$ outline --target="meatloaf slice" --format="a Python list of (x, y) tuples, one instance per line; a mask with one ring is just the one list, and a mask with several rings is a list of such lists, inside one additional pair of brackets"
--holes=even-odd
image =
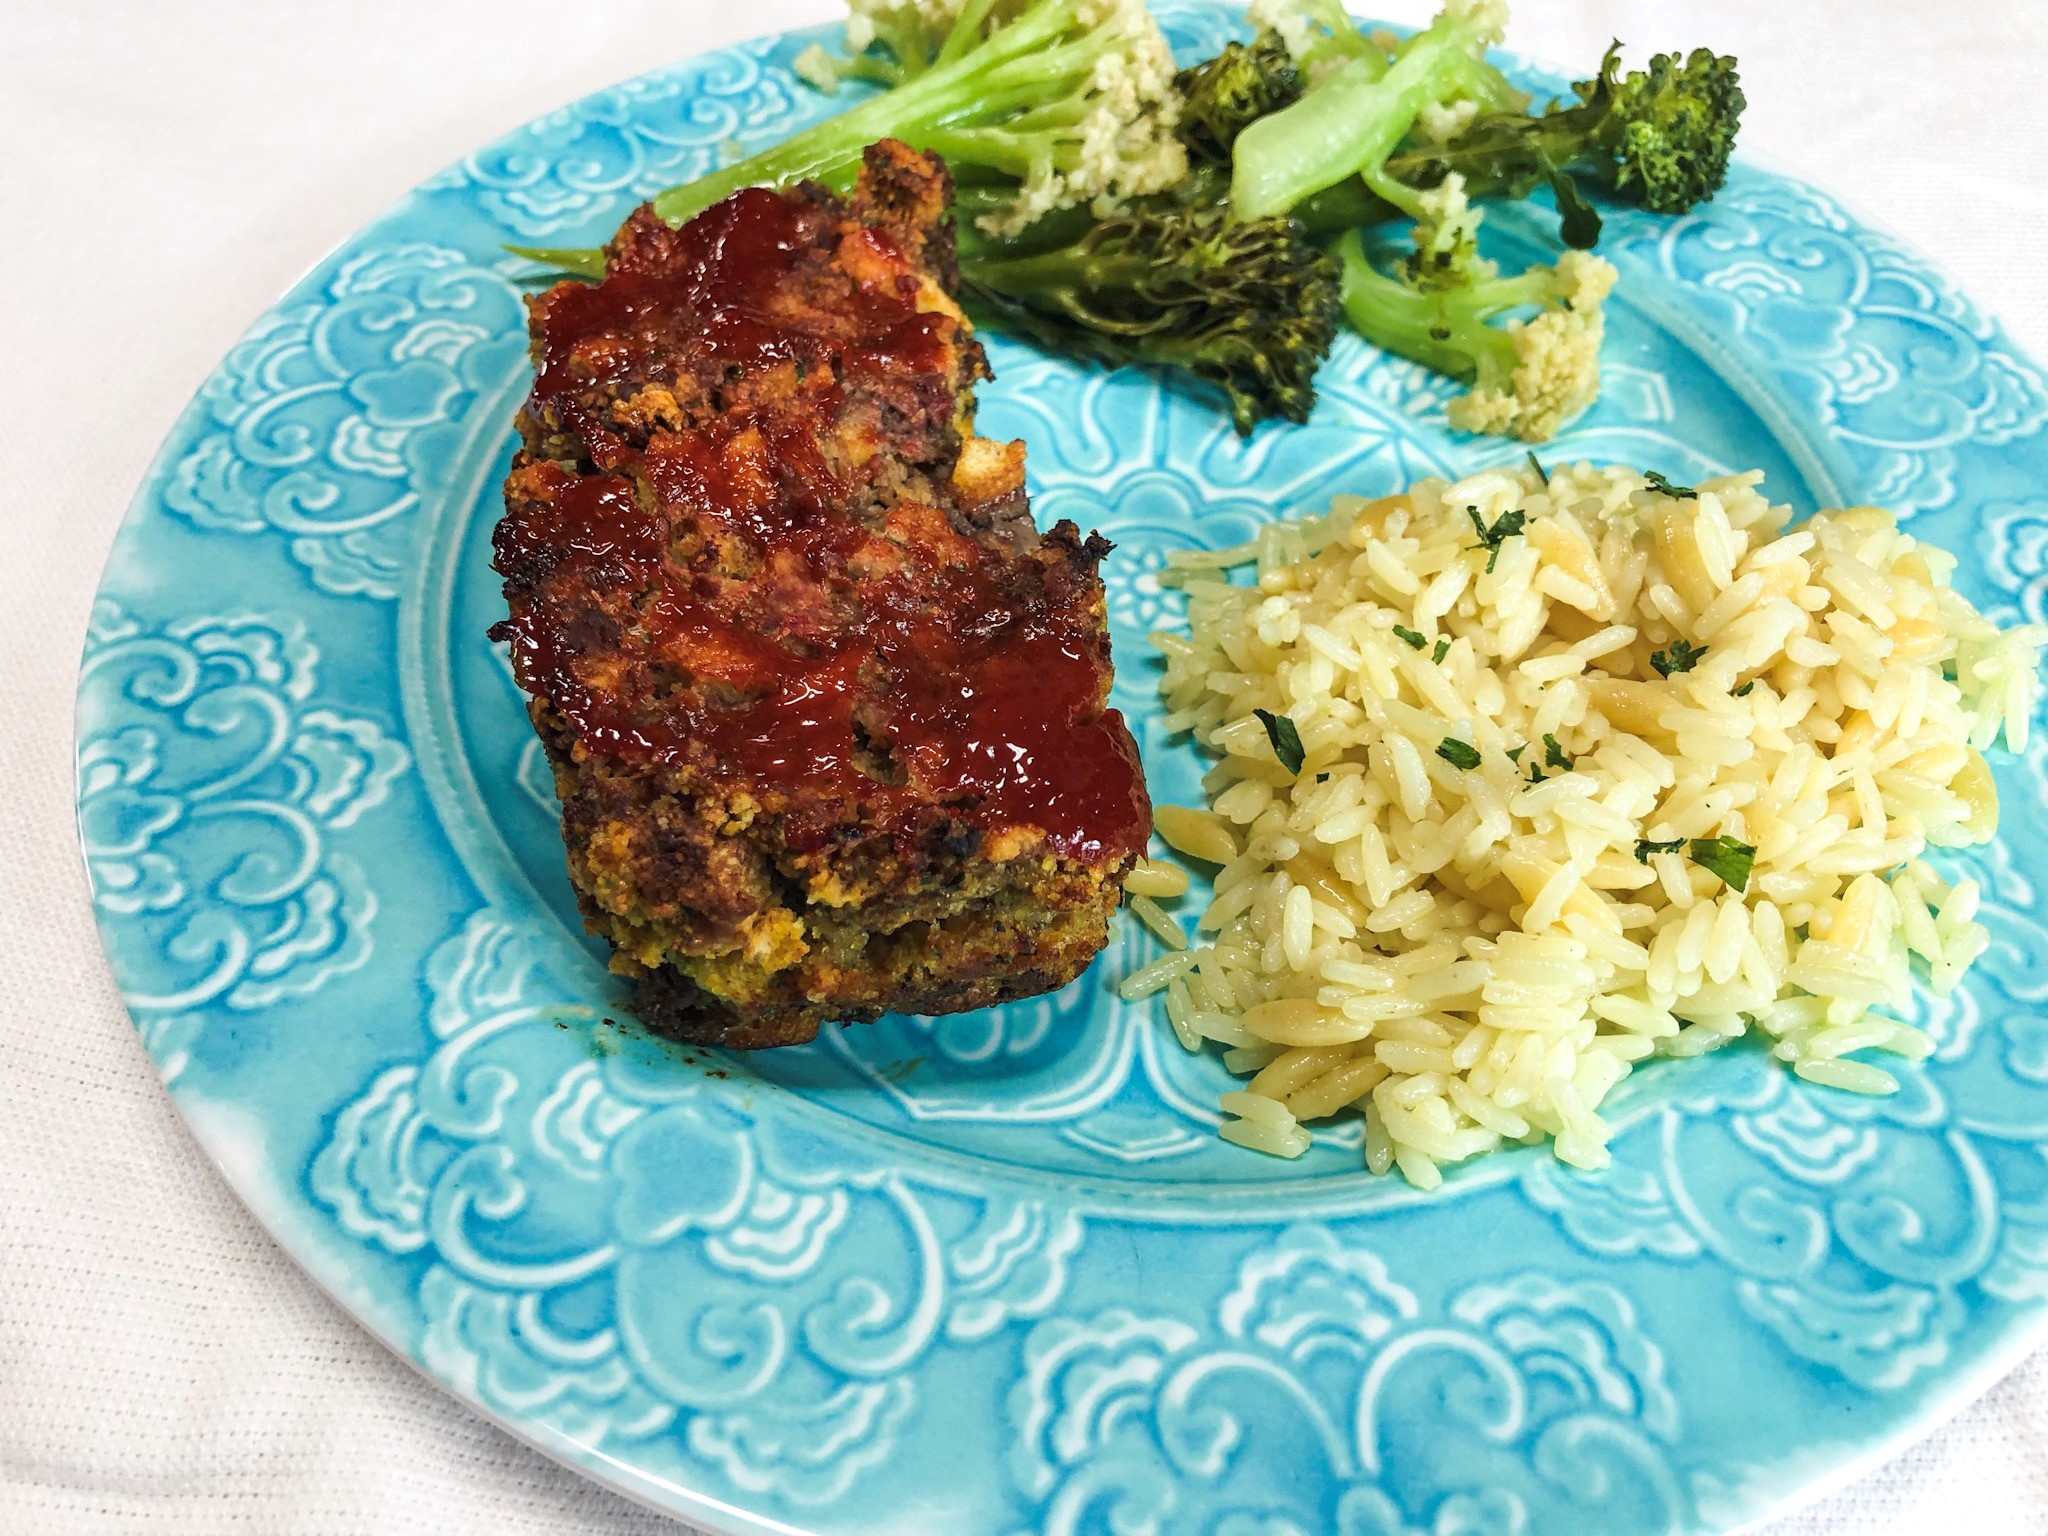
[(1106, 701), (1112, 674), (1099, 565), (1110, 544), (1065, 522), (1039, 536), (1024, 498), (1023, 447), (974, 437), (972, 387), (987, 365), (950, 293), (954, 277), (948, 177), (937, 159), (888, 141), (871, 148), (856, 189), (843, 201), (816, 185), (743, 191), (677, 229), (640, 208), (615, 236), (599, 283), (561, 283), (532, 302), (533, 388), (493, 547), (511, 616), (497, 626), (555, 771), (570, 873), (589, 929), (607, 939), (647, 1021), (688, 1041), (750, 1048), (805, 1041), (826, 1021), (970, 1009), (1064, 985), (1101, 949), (1124, 877), (1149, 833), (1150, 813), (1132, 737)]

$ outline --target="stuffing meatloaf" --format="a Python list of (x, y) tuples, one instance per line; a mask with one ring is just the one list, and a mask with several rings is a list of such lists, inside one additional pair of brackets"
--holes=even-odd
[(496, 626), (554, 769), (570, 874), (589, 928), (612, 944), (614, 970), (636, 980), (635, 1008), (653, 1027), (696, 1043), (751, 1048), (806, 1041), (827, 1021), (964, 1010), (1055, 989), (1077, 975), (1106, 942), (1108, 920), (1150, 829), (1150, 810), (1131, 734), (1106, 702), (1112, 675), (1099, 563), (1112, 546), (1065, 523), (1038, 534), (1024, 496), (1023, 445), (975, 437), (973, 387), (988, 367), (956, 302), (949, 181), (941, 161), (883, 141), (844, 200), (817, 185), (743, 191), (676, 229), (641, 207), (610, 242), (602, 281), (558, 283), (530, 306), (535, 381), (493, 545), (510, 617)]

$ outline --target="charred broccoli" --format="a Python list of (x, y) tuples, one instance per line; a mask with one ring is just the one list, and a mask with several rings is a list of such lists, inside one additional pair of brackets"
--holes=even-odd
[(1268, 416), (1304, 421), (1314, 401), (1313, 376), (1331, 346), (1339, 322), (1340, 268), (1291, 220), (1276, 218), (1234, 222), (1198, 210), (1162, 208), (1136, 211), (1093, 223), (1068, 244), (1016, 253), (986, 239), (963, 238), (960, 259), (963, 293), (971, 314), (1051, 348), (1112, 366), (1134, 363), (1178, 369), (1224, 390), (1240, 433)]
[(1175, 81), (1183, 99), (1178, 131), (1191, 163), (1228, 164), (1237, 135), (1253, 121), (1294, 103), (1302, 94), (1306, 84), (1286, 43), (1277, 30), (1262, 30), (1250, 45), (1231, 41), (1219, 55), (1181, 72)]

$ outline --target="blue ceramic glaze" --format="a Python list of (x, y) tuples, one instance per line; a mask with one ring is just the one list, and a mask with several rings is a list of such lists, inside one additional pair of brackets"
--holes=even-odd
[[(757, 1058), (684, 1051), (642, 1035), (574, 914), (546, 769), (488, 625), (503, 612), (487, 549), (527, 374), (521, 300), (532, 271), (501, 245), (594, 243), (639, 199), (825, 112), (787, 68), (808, 34), (753, 42), (648, 75), (540, 119), (426, 184), (325, 261), (234, 348), (173, 432), (119, 536), (93, 622), (79, 697), (78, 811), (106, 946), (136, 1023), (195, 1134), (284, 1246), (378, 1336), (480, 1410), (594, 1477), (717, 1530), (876, 1534), (1175, 1532), (1219, 1536), (1640, 1536), (1725, 1530), (1813, 1489), (1955, 1409), (2036, 1338), (2048, 1282), (2048, 948), (2033, 882), (2048, 867), (2042, 750), (1998, 763), (2006, 831), (1976, 860), (1994, 946), (1956, 997), (1923, 1005), (1940, 1050), (1881, 1102), (1807, 1087), (1753, 1050), (1646, 1068), (1617, 1095), (1613, 1169), (1588, 1177), (1521, 1150), (1457, 1171), (1433, 1198), (1363, 1173), (1355, 1124), (1292, 1164), (1239, 1151), (1217, 1138), (1220, 1061), (1184, 1054), (1149, 1007), (1120, 1004), (1112, 981), (1148, 953), (1133, 924), (1088, 974), (1056, 995), (957, 1018), (894, 1018)], [(1876, 500), (1963, 557), (1958, 584), (2000, 621), (2048, 619), (2048, 383), (1942, 276), (1808, 186), (1743, 168), (1708, 209), (1677, 221), (1613, 210), (1605, 249), (1621, 268), (1600, 405), (1545, 454), (1654, 466), (1680, 480), (1755, 465), (1795, 508)], [(1201, 763), (1161, 730), (1145, 633), (1179, 612), (1155, 576), (1169, 548), (1240, 541), (1260, 521), (1522, 455), (1445, 428), (1443, 381), (1346, 339), (1326, 370), (1314, 420), (1237, 438), (1212, 402), (1136, 372), (1105, 376), (993, 338), (982, 430), (1026, 439), (1037, 517), (1103, 529), (1119, 682), (1159, 800), (1190, 798)], [(1182, 58), (1204, 56), (1234, 29), (1225, 12), (1185, 3), (1163, 11)], [(1518, 208), (1490, 220), (1505, 256), (1546, 249), (1545, 216)]]

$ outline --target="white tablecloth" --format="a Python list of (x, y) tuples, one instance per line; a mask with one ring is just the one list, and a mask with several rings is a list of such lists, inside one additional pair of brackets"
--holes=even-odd
[[(549, 1463), (415, 1376), (316, 1291), (243, 1211), (184, 1134), (123, 1015), (98, 950), (74, 846), (69, 751), (74, 668), (100, 563), (135, 484), (182, 404), (247, 323), (322, 253), (416, 181), (520, 121), (643, 68), (755, 33), (828, 16), (830, 1), (376, 0), (317, 6), (258, 0), (10, 0), (0, 7), (0, 661), (0, 1125), (0, 1532), (37, 1536), (74, 1532), (470, 1533), (598, 1536), (683, 1529)], [(1749, 153), (1828, 186), (1936, 256), (2037, 355), (2048, 355), (2048, 102), (2048, 3), (2034, 0), (1517, 0), (1513, 44), (1542, 58), (1587, 62), (1615, 35), (1636, 51), (1708, 42), (1743, 59)], [(2048, 1355), (2039, 1356), (1935, 1437), (1771, 1530), (1772, 1536), (1968, 1531), (1978, 1536), (2048, 1532)], [(1385, 0), (1391, 19), (1421, 21), (1429, 0)]]

